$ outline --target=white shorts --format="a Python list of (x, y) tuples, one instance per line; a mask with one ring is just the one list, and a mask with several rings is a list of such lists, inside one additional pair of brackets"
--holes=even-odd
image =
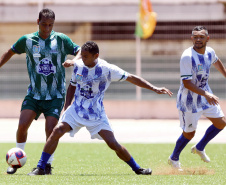
[(104, 130), (108, 130), (113, 132), (113, 131), (109, 123), (108, 116), (107, 118), (106, 114), (103, 114), (101, 119), (96, 121), (92, 121), (86, 120), (78, 116), (76, 112), (75, 111), (73, 103), (72, 105), (67, 108), (67, 109), (62, 115), (59, 120), (59, 122), (65, 122), (71, 126), (72, 130), (70, 131), (69, 132), (71, 137), (74, 137), (75, 133), (77, 133), (82, 127), (86, 127), (86, 129), (90, 132), (91, 138), (91, 139), (95, 139), (96, 138), (102, 140), (103, 140), (101, 136), (98, 133), (99, 131)]
[(220, 105), (216, 105), (218, 106), (213, 106), (209, 108), (202, 111), (196, 113), (184, 112), (183, 112), (179, 110), (180, 127), (186, 132), (191, 132), (195, 131), (197, 127), (198, 121), (202, 115), (208, 118), (217, 118), (224, 117), (224, 114), (222, 110), (221, 109)]

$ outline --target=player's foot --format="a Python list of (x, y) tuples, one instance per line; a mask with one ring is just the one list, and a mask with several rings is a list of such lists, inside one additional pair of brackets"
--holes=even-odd
[(38, 167), (37, 168), (33, 168), (32, 172), (28, 173), (27, 175), (33, 176), (36, 175), (45, 175), (45, 170), (42, 169)]
[(179, 171), (183, 171), (183, 169), (181, 167), (181, 163), (178, 161), (180, 160), (176, 161), (172, 160), (170, 156), (168, 159), (168, 164), (172, 166), (172, 168), (173, 168)]
[(14, 174), (17, 170), (17, 168), (13, 168), (9, 166), (7, 169), (7, 174)]
[(205, 162), (209, 163), (210, 162), (210, 158), (206, 155), (205, 150), (205, 149), (202, 151), (199, 150), (195, 147), (197, 146), (193, 146), (191, 149), (191, 153), (196, 154), (197, 154), (201, 157), (201, 161), (202, 160)]
[(48, 175), (52, 175), (52, 171), (53, 167), (51, 167), (51, 164), (46, 164), (45, 170), (45, 174)]
[(138, 175), (151, 175), (152, 174), (152, 170), (150, 168), (144, 169), (145, 168), (140, 168), (136, 171), (134, 172)]

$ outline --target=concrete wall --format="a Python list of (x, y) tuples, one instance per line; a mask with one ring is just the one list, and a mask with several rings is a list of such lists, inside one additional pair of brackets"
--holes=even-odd
[[(168, 99), (170, 100), (165, 100), (143, 101), (134, 101), (112, 100), (104, 100), (105, 111), (110, 119), (178, 119), (178, 111), (176, 108), (176, 100), (172, 100)], [(19, 118), (22, 100), (0, 100), (0, 118)], [(222, 109), (225, 114), (226, 112), (226, 100), (221, 100), (220, 103)]]

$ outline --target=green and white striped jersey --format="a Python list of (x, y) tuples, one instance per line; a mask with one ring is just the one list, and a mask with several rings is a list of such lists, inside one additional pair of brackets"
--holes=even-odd
[(36, 32), (22, 36), (11, 48), (16, 54), (26, 53), (27, 68), (30, 80), (30, 83), (28, 87), (27, 94), (35, 99), (40, 100), (51, 100), (57, 98), (64, 98), (66, 89), (65, 68), (61, 65), (65, 61), (68, 54), (75, 55), (81, 48), (76, 44), (67, 36), (65, 34), (52, 31), (49, 37), (44, 40), (39, 36), (38, 32)]

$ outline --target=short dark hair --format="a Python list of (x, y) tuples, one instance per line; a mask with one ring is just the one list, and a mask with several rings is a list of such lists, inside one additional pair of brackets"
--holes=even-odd
[(208, 31), (206, 27), (204, 26), (195, 26), (192, 31), (192, 35), (193, 35), (193, 31), (198, 31), (205, 30), (206, 34), (207, 35), (208, 35)]
[(95, 42), (91, 41), (87, 41), (82, 47), (81, 50), (83, 50), (87, 51), (92, 54), (94, 55), (95, 54), (99, 54), (99, 48), (97, 44)]
[(55, 14), (51, 9), (45, 8), (46, 9), (42, 9), (39, 13), (39, 20), (43, 19), (42, 18), (42, 17), (54, 19), (55, 21)]

